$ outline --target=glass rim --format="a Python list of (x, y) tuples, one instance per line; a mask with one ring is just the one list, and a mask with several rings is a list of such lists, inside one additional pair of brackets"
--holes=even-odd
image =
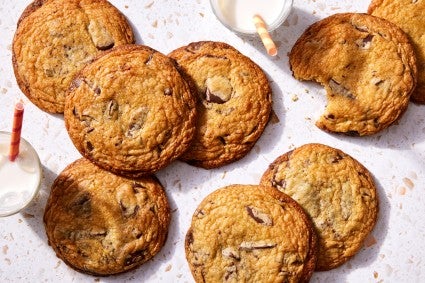
[[(8, 211), (4, 211), (4, 212), (0, 210), (0, 217), (5, 217), (13, 215), (18, 213), (24, 209), (29, 206), (29, 205), (35, 198), (40, 190), (41, 186), (42, 174), (43, 176), (42, 169), (42, 165), (38, 154), (34, 147), (25, 138), (21, 137), (20, 139), (20, 143), (24, 143), (29, 149), (29, 150), (33, 152), (36, 158), (37, 163), (39, 168), (39, 176), (38, 181), (30, 197), (24, 202), (23, 201), (23, 205), (16, 208)], [(9, 136), (11, 136), (11, 133), (6, 131), (1, 131), (0, 129), (0, 135)]]
[[(255, 29), (249, 30), (239, 29), (229, 24), (223, 18), (219, 11), (218, 5), (218, 0), (210, 0), (210, 5), (214, 15), (218, 19), (220, 23), (228, 29), (238, 34), (255, 36), (257, 33)], [(280, 13), (276, 20), (275, 20), (269, 25), (267, 25), (267, 32), (271, 32), (275, 30), (282, 25), (289, 15), (292, 9), (293, 5), (293, 0), (284, 0), (284, 4)]]

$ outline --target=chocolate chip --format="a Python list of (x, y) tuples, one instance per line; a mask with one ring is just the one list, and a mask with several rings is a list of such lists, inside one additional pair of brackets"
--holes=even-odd
[(207, 88), (205, 93), (206, 101), (213, 103), (222, 104), (226, 102), (227, 101), (223, 100), (220, 96), (216, 95), (213, 93)]
[(222, 250), (222, 255), (227, 258), (233, 259), (239, 261), (240, 261), (241, 258), (240, 257), (239, 251), (231, 247), (228, 247)]
[(92, 41), (98, 50), (107, 50), (113, 47), (114, 45), (114, 40), (112, 36), (106, 28), (106, 27), (102, 25), (102, 24), (95, 20), (90, 20), (89, 24), (87, 28), (88, 33), (92, 40)]
[(171, 96), (173, 92), (174, 91), (170, 88), (165, 88), (164, 91), (164, 95), (169, 96)]
[(358, 47), (363, 50), (366, 50), (370, 48), (371, 47), (371, 43), (373, 39), (374, 35), (370, 34), (369, 34), (364, 38), (360, 39), (355, 42)]
[(337, 163), (341, 160), (344, 159), (342, 158), (344, 157), (339, 154), (338, 154), (332, 158), (331, 163)]
[(128, 137), (133, 137), (137, 131), (141, 130), (143, 126), (146, 121), (149, 110), (145, 107), (143, 107), (134, 112), (130, 121), (129, 127), (126, 133), (127, 138)]
[(72, 212), (81, 217), (88, 217), (91, 213), (91, 197), (90, 193), (86, 192), (81, 194), (71, 203), (69, 208)]
[(351, 93), (349, 89), (341, 85), (342, 84), (333, 79), (331, 79), (328, 84), (333, 93), (341, 95), (346, 97), (350, 99), (355, 99), (355, 96)]
[(189, 230), (186, 236), (186, 241), (188, 244), (189, 245), (193, 244), (194, 240), (193, 234), (192, 230)]
[(273, 222), (270, 216), (267, 214), (260, 211), (256, 208), (251, 206), (247, 206), (245, 207), (248, 214), (254, 221), (262, 225), (268, 226), (272, 226), (273, 224)]
[(100, 87), (95, 87), (93, 90), (95, 94), (100, 95), (101, 94), (101, 90)]
[(116, 100), (112, 99), (107, 103), (106, 108), (104, 113), (106, 118), (112, 120), (116, 120), (118, 117), (119, 111), (119, 106)]
[(148, 57), (144, 63), (146, 65), (150, 64), (153, 58), (154, 54), (152, 53), (150, 53)]
[(353, 136), (360, 136), (358, 131), (352, 130), (345, 132), (346, 135)]
[(135, 252), (134, 252), (127, 256), (124, 262), (125, 267), (126, 266), (129, 266), (135, 263), (141, 262), (145, 259), (145, 255), (146, 251), (144, 250), (140, 250)]
[(217, 138), (222, 144), (222, 145), (226, 145), (227, 143), (224, 137), (220, 136)]
[(250, 251), (260, 249), (268, 249), (276, 247), (277, 244), (275, 243), (268, 242), (264, 241), (248, 242), (245, 241), (240, 244), (240, 249), (247, 251)]
[(274, 178), (273, 178), (272, 182), (272, 186), (275, 187), (276, 187), (283, 190), (286, 188), (286, 181), (283, 179), (278, 180)]
[(72, 112), (74, 116), (78, 117), (79, 115), (77, 110), (74, 105)]
[(91, 142), (89, 141), (86, 142), (86, 147), (89, 152), (93, 151), (94, 148)]
[(355, 29), (362, 32), (369, 32), (368, 27), (366, 26), (360, 26), (353, 24), (352, 24)]
[(79, 87), (80, 87), (80, 86), (83, 82), (84, 80), (81, 78), (77, 78), (75, 79), (71, 82), (70, 90), (71, 88), (71, 90)]
[(147, 188), (141, 184), (137, 182), (134, 182), (132, 185), (133, 192), (135, 193), (135, 194), (140, 192), (140, 190), (145, 189)]
[(232, 265), (225, 267), (225, 271), (226, 271), (224, 275), (224, 280), (226, 281), (230, 281), (235, 282), (237, 278), (237, 266), (233, 264)]
[(104, 51), (110, 49), (114, 47), (114, 42), (112, 41), (110, 42), (108, 43), (110, 44), (107, 43), (103, 45), (96, 45), (96, 48), (99, 50)]
[(193, 54), (197, 53), (202, 46), (202, 43), (198, 42), (193, 42), (195, 43), (191, 43), (186, 47), (186, 51), (190, 52), (191, 53), (195, 53)]

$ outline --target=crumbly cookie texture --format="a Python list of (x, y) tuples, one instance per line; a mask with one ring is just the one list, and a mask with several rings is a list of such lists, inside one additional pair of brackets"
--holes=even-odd
[(266, 76), (259, 66), (228, 44), (218, 42), (204, 41), (189, 44), (173, 51), (168, 55), (176, 60), (179, 66), (190, 82), (198, 97), (197, 109), (199, 114), (196, 135), (191, 146), (181, 159), (193, 165), (205, 168), (216, 168), (235, 161), (245, 156), (251, 149), (262, 133), (268, 121), (272, 106), (271, 95), (271, 89)]
[(291, 67), (294, 77), (300, 80), (313, 80), (323, 85), (326, 89), (328, 103), (322, 116), (316, 121), (316, 125), (323, 130), (351, 135), (370, 135), (378, 132), (386, 128), (402, 116), (408, 105), (410, 97), (416, 85), (417, 78), (416, 57), (406, 34), (393, 23), (367, 14), (345, 13), (333, 15), (313, 24), (302, 34), (293, 47), (289, 56)]
[(191, 226), (187, 233), (185, 242), (186, 256), (194, 278), (196, 282), (308, 282), (315, 267), (316, 257), (316, 235), (309, 218), (298, 204), (288, 196), (271, 187), (252, 185), (231, 185), (217, 190), (206, 197), (197, 208), (192, 218)]
[(339, 266), (354, 256), (361, 247), (365, 239), (373, 228), (377, 220), (378, 208), (378, 198), (374, 182), (368, 170), (357, 161), (340, 150), (320, 144), (306, 144), (277, 158), (269, 167), (262, 177), (261, 184), (275, 187), (291, 197), (301, 205), (310, 216), (318, 234), (319, 249), (316, 270), (329, 270)]
[(394, 23), (407, 33), (414, 48), (418, 64), (418, 83), (411, 97), (412, 101), (423, 104), (425, 104), (425, 38), (423, 35), (423, 28), (425, 25), (425, 18), (422, 16), (425, 12), (425, 1), (409, 0), (398, 0), (394, 1), (376, 0), (372, 0), (368, 9), (368, 13), (390, 21)]
[(166, 166), (181, 155), (188, 147), (195, 133), (196, 113), (196, 100), (189, 87), (174, 65), (174, 61), (162, 54), (146, 46), (136, 45), (127, 45), (114, 48), (109, 52), (103, 54), (93, 62), (85, 67), (75, 78), (66, 99), (64, 116), (65, 124), (72, 141), (81, 154), (101, 167), (118, 174), (135, 177), (153, 173)]
[(44, 223), (49, 243), (59, 257), (70, 266), (78, 271), (90, 274), (104, 276), (124, 272), (137, 267), (150, 259), (159, 252), (166, 241), (170, 219), (170, 211), (167, 198), (159, 181), (153, 176), (136, 179), (130, 179), (118, 176), (101, 169), (85, 159), (79, 159), (65, 168), (57, 178), (52, 186), (44, 214)]
[(18, 84), (23, 93), (39, 108), (50, 113), (63, 113), (64, 109), (65, 94), (73, 77), (85, 64), (89, 62), (98, 54), (113, 47), (134, 42), (134, 35), (131, 27), (121, 12), (106, 0), (36, 0), (27, 7), (19, 19), (16, 32), (13, 40), (12, 53), (12, 58), (15, 76)]

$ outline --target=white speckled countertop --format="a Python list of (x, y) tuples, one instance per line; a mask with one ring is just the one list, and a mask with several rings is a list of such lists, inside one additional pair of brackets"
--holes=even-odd
[[(279, 56), (272, 58), (267, 56), (258, 38), (240, 37), (229, 31), (214, 17), (207, 0), (111, 0), (127, 17), (135, 29), (137, 43), (148, 45), (166, 54), (176, 48), (194, 41), (205, 40), (223, 41), (232, 45), (259, 64), (269, 76), (274, 94), (274, 110), (280, 122), (269, 124), (263, 135), (249, 155), (236, 163), (214, 170), (205, 170), (192, 167), (180, 162), (175, 162), (157, 174), (166, 189), (173, 213), (167, 243), (156, 257), (136, 270), (121, 275), (102, 278), (85, 275), (72, 270), (56, 257), (52, 249), (48, 246), (42, 219), (44, 208), (52, 183), (62, 169), (80, 156), (69, 139), (62, 115), (51, 115), (43, 112), (28, 102), (25, 109), (23, 135), (38, 151), (43, 167), (44, 174), (40, 194), (33, 203), (21, 213), (0, 219), (0, 282), (193, 282), (184, 254), (184, 237), (189, 226), (192, 214), (200, 201), (208, 194), (219, 187), (236, 183), (256, 184), (271, 161), (288, 150), (309, 142), (319, 142), (339, 148), (363, 163), (373, 174), (378, 185), (380, 204), (379, 218), (374, 230), (359, 253), (344, 265), (331, 271), (314, 273), (311, 282), (423, 282), (425, 277), (425, 222), (422, 218), (425, 213), (425, 106), (410, 104), (408, 110), (398, 123), (373, 136), (359, 138), (328, 134), (315, 127), (313, 123), (323, 110), (326, 103), (324, 90), (316, 84), (298, 82), (291, 76), (287, 54), (298, 37), (308, 25), (331, 14), (341, 12), (365, 12), (369, 4), (367, 0), (352, 1), (346, 0), (295, 0), (293, 10), (285, 23), (272, 34), (279, 48)], [(12, 1), (0, 0), (0, 130), (11, 131), (13, 104), (22, 95), (14, 78), (11, 61), (11, 45), (17, 21), (29, 0)]]

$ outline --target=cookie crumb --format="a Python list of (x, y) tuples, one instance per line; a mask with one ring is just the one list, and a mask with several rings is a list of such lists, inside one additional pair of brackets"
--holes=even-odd
[(154, 1), (151, 2), (144, 6), (145, 9), (147, 9), (151, 8), (154, 3)]
[(294, 102), (298, 101), (298, 97), (295, 93), (292, 97), (292, 101)]
[(23, 217), (27, 219), (31, 218), (35, 218), (36, 217), (32, 214), (28, 213), (23, 213)]
[(413, 189), (414, 185), (414, 184), (411, 179), (410, 179), (406, 177), (407, 178), (403, 178), (403, 181), (406, 186), (410, 189)]
[(365, 239), (364, 246), (366, 247), (370, 247), (376, 244), (377, 242), (376, 238), (371, 234)]
[(406, 189), (403, 185), (402, 187), (399, 187), (398, 190), (398, 194), (401, 195), (405, 195), (406, 193)]
[(6, 245), (2, 247), (2, 251), (4, 255), (6, 255), (8, 251), (9, 247)]
[(172, 266), (171, 264), (169, 265), (165, 268), (165, 272), (167, 272), (171, 270)]

